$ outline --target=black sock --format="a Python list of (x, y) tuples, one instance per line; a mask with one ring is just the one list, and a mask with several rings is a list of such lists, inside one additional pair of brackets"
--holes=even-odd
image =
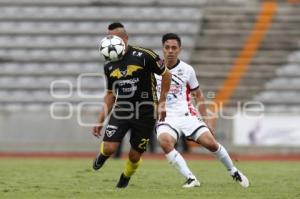
[(99, 157), (98, 155), (97, 162), (98, 165), (103, 165), (105, 162), (110, 156), (106, 156), (102, 154), (101, 153)]

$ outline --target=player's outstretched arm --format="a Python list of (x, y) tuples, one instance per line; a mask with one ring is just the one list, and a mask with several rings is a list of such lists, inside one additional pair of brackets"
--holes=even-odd
[(164, 121), (164, 120), (166, 116), (166, 107), (165, 109), (166, 98), (170, 88), (171, 81), (172, 75), (169, 71), (170, 70), (166, 69), (162, 76), (162, 81), (161, 85), (160, 98), (158, 104), (159, 121)]
[(92, 132), (95, 137), (97, 137), (101, 136), (101, 132), (103, 125), (104, 122), (108, 114), (110, 113), (115, 102), (115, 97), (112, 91), (107, 91), (105, 96), (104, 99), (103, 105), (98, 117), (98, 119), (96, 125), (93, 127)]

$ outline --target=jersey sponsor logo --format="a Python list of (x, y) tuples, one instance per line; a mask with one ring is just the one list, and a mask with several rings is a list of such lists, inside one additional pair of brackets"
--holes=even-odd
[(133, 51), (132, 54), (134, 56), (140, 57), (144, 54), (141, 52)]
[[(119, 89), (123, 92), (123, 94), (120, 94), (122, 93), (119, 93), (119, 97), (126, 97), (123, 95), (124, 94), (127, 96), (127, 97), (131, 97), (137, 89), (137, 83), (140, 81), (139, 78), (136, 77), (136, 78), (127, 79), (123, 80), (119, 80), (115, 81), (116, 84), (114, 85), (118, 86), (118, 90)], [(129, 93), (129, 95), (127, 94), (125, 94), (125, 93)]]
[(130, 92), (131, 93), (136, 91), (137, 90), (137, 86), (131, 86), (133, 87), (126, 88), (122, 88), (123, 93), (129, 93)]
[(169, 91), (169, 95), (170, 93), (173, 94), (177, 95), (181, 93), (182, 93), (182, 86), (180, 85), (173, 85), (173, 83), (170, 87)]
[(118, 79), (122, 78), (120, 77), (133, 76), (133, 73), (139, 70), (142, 70), (143, 68), (143, 67), (135, 65), (128, 65), (127, 68), (128, 69), (124, 71), (120, 71), (120, 69), (118, 68), (114, 70), (110, 73), (110, 77), (114, 77)]
[(181, 96), (182, 94), (182, 87), (179, 85), (175, 85), (171, 84), (171, 86), (169, 92), (167, 96), (167, 103), (172, 104), (176, 102), (180, 94)]
[(176, 95), (172, 96), (171, 95), (167, 95), (166, 101), (169, 103), (171, 103), (176, 96), (177, 99)]
[(132, 78), (130, 79), (122, 80), (118, 80), (117, 82), (119, 86), (123, 86), (127, 84), (129, 84), (133, 85), (137, 83), (138, 81), (139, 83), (139, 78)]

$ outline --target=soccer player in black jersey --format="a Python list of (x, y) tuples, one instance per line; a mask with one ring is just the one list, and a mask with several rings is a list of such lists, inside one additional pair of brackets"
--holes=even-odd
[[(171, 78), (171, 74), (165, 66), (159, 56), (151, 50), (143, 48), (128, 45), (128, 36), (124, 27), (121, 23), (113, 23), (108, 26), (108, 35), (116, 35), (123, 39), (126, 46), (125, 54), (120, 61), (112, 62), (107, 62), (104, 67), (104, 70), (107, 82), (107, 90), (104, 99), (104, 104), (98, 118), (97, 124), (92, 130), (93, 135), (97, 137), (101, 136), (101, 132), (104, 120), (110, 112), (110, 117), (105, 129), (103, 140), (100, 146), (100, 152), (93, 163), (93, 168), (96, 170), (100, 169), (108, 158), (113, 154), (124, 137), (128, 130), (130, 130), (130, 142), (131, 146), (126, 164), (123, 172), (116, 187), (121, 188), (127, 187), (129, 180), (141, 163), (141, 157), (147, 146), (150, 137), (153, 132), (158, 115), (158, 120), (163, 121), (166, 116), (165, 105), (166, 97), (170, 86)], [(154, 73), (162, 76), (161, 98), (157, 100), (156, 89), (156, 82)]]

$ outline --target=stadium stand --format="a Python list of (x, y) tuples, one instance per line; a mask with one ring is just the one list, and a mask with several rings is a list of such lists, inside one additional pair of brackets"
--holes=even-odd
[[(1, 103), (17, 103), (18, 99), (10, 100), (9, 94), (12, 89), (15, 93), (21, 82), (27, 79), (29, 83), (18, 88), (34, 92), (43, 90), (47, 92), (47, 81), (69, 77), (73, 77), (72, 85), (78, 75), (83, 73), (102, 72), (103, 59), (97, 49), (97, 43), (105, 34), (105, 30), (108, 23), (121, 18), (126, 25), (130, 35), (132, 44), (139, 44), (154, 49), (160, 53), (160, 36), (164, 33), (173, 30), (176, 26), (176, 31), (183, 37), (184, 47), (182, 59), (190, 62), (195, 66), (201, 85), (207, 96), (213, 98), (227, 76), (247, 37), (260, 10), (258, 1), (225, 1), (227, 5), (222, 5), (215, 1), (189, 1), (179, 8), (181, 1), (130, 1), (125, 4), (120, 1), (114, 1), (110, 3), (103, 1), (57, 1), (45, 2), (36, 0), (8, 1), (0, 0), (0, 47), (1, 87), (1, 92), (9, 95), (1, 99)], [(262, 91), (264, 84), (275, 75), (276, 68), (285, 64), (287, 57), (296, 47), (298, 15), (297, 16), (298, 7), (284, 4), (279, 7), (272, 24), (256, 55), (249, 65), (248, 70), (235, 91), (228, 105), (234, 106), (238, 101), (242, 102), (253, 99), (255, 94)], [(54, 100), (45, 95), (45, 99), (40, 103), (50, 103)], [(86, 86), (85, 89), (95, 92), (96, 86)], [(136, 8), (140, 9), (139, 16), (135, 14)], [(110, 13), (119, 13), (114, 16)], [(24, 105), (24, 100), (19, 101)], [(34, 103), (39, 102), (33, 99)], [(73, 89), (76, 89), (75, 83)]]
[[(219, 90), (223, 83), (225, 78), (231, 69), (233, 64), (241, 51), (242, 46), (246, 41), (248, 36), (252, 30), (256, 19), (260, 11), (258, 4), (253, 1), (248, 4), (244, 2), (240, 4), (228, 3), (225, 5), (218, 4), (206, 5), (204, 10), (202, 26), (195, 49), (192, 56), (192, 62), (197, 68), (200, 82), (203, 86), (205, 92), (211, 95)], [(245, 102), (248, 100), (252, 100), (255, 95), (264, 89), (264, 84), (276, 75), (276, 69), (287, 63), (287, 58), (290, 53), (297, 48), (297, 42), (299, 39), (299, 5), (293, 5), (282, 2), (278, 7), (272, 22), (255, 55), (249, 64), (247, 72), (242, 78), (232, 97), (228, 103), (229, 107), (234, 107), (237, 102)], [(282, 104), (286, 101), (281, 101)], [(289, 104), (289, 101), (285, 102)]]
[[(195, 1), (191, 1), (190, 5), (178, 7), (170, 3), (165, 5), (155, 1), (147, 1), (143, 2), (131, 1), (124, 4), (119, 1), (114, 2), (100, 1), (54, 1), (48, 2), (32, 0), (16, 1), (8, 1), (0, 0), (0, 17), (0, 65), (1, 69), (0, 76), (1, 85), (0, 89), (1, 97), (0, 103), (4, 108), (8, 104), (18, 104), (22, 106), (37, 104), (48, 105), (56, 100), (77, 103), (88, 100), (76, 96), (77, 84), (77, 79), (80, 74), (89, 73), (101, 73), (104, 60), (98, 51), (97, 44), (104, 35), (108, 24), (113, 21), (122, 19), (130, 35), (130, 42), (135, 45), (141, 45), (155, 50), (160, 54), (161, 35), (175, 28), (182, 36), (185, 47), (182, 57), (188, 60), (194, 45), (194, 38), (199, 30), (201, 15), (199, 5), (195, 6)], [(71, 82), (75, 95), (67, 99), (55, 99), (50, 94), (50, 88), (51, 82), (57, 80), (66, 80)], [(102, 93), (104, 88), (103, 81), (99, 83), (96, 78), (92, 78), (89, 83), (81, 87), (87, 93)], [(68, 88), (58, 88), (62, 92), (67, 92)], [(135, 13), (139, 8), (139, 15)]]
[(263, 91), (254, 96), (254, 99), (261, 101), (266, 105), (267, 111), (274, 112), (283, 112), (298, 113), (300, 112), (299, 103), (300, 91), (299, 93), (300, 87), (300, 51), (295, 51), (297, 52), (291, 53), (288, 57), (288, 63), (280, 67), (276, 70), (275, 74), (264, 86)]

